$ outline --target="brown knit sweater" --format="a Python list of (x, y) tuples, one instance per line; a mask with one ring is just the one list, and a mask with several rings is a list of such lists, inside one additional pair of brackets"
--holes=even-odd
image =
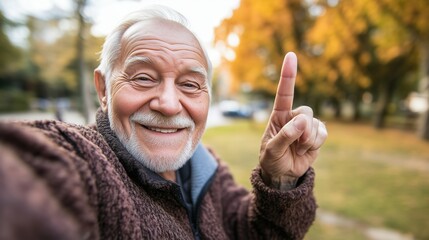
[[(164, 239), (194, 239), (192, 227), (182, 200), (180, 188), (177, 184), (165, 180), (142, 166), (126, 151), (109, 128), (107, 116), (99, 111), (97, 118), (97, 127), (86, 127), (55, 121), (43, 121), (12, 123), (0, 123), (0, 239)], [(254, 191), (250, 193), (235, 183), (226, 165), (217, 158), (218, 166), (216, 172), (209, 182), (198, 207), (198, 227), (201, 239), (302, 239), (314, 220), (316, 207), (312, 191), (315, 172), (311, 169), (301, 178), (297, 188), (286, 192), (281, 192), (267, 187), (260, 178), (260, 169), (256, 168), (250, 176)]]

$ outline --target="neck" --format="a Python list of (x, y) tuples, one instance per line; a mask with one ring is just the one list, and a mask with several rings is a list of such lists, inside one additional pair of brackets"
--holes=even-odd
[(158, 173), (160, 176), (167, 180), (174, 182), (176, 182), (176, 176), (175, 171), (168, 171), (164, 172)]

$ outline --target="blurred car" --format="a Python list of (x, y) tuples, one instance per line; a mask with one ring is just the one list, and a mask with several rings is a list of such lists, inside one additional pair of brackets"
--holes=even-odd
[(219, 108), (223, 116), (227, 117), (238, 118), (252, 118), (253, 116), (253, 109), (249, 106), (242, 104), (237, 101), (231, 100), (224, 100), (219, 103)]

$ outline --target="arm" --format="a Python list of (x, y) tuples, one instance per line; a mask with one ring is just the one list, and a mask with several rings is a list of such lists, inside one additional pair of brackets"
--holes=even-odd
[(67, 152), (55, 145), (41, 132), (31, 127), (13, 123), (0, 123), (0, 239), (81, 239), (88, 230), (84, 225), (90, 226), (94, 224), (82, 217), (84, 213), (90, 214), (88, 207), (88, 202), (83, 191), (83, 186)]
[(259, 166), (252, 172), (251, 181), (253, 188), (253, 193), (250, 193), (236, 184), (227, 167), (221, 163), (218, 173), (218, 177), (214, 185), (222, 192), (222, 206), (224, 226), (230, 239), (302, 239), (314, 220), (315, 216), (316, 206), (315, 200), (313, 194), (314, 172), (311, 167), (297, 182), (297, 186), (293, 189), (286, 191), (276, 190), (265, 184), (261, 177), (261, 170)]

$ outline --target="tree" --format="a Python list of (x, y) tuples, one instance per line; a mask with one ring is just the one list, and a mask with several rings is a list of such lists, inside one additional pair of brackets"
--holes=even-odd
[[(408, 33), (410, 42), (411, 40), (415, 46), (418, 46), (420, 84), (419, 88), (420, 92), (427, 98), (428, 106), (429, 106), (429, 24), (427, 14), (429, 10), (429, 1), (425, 0), (417, 0), (412, 2), (401, 0), (383, 0), (377, 2), (379, 6), (387, 11), (387, 12), (397, 25), (405, 29)], [(419, 135), (424, 139), (429, 140), (429, 107), (422, 117), (419, 128)]]
[[(363, 93), (367, 91), (372, 93), (377, 101), (374, 116), (374, 126), (381, 129), (384, 125), (389, 106), (397, 89), (404, 85), (403, 79), (413, 70), (415, 49), (407, 37), (407, 33), (404, 29), (396, 27), (394, 22), (384, 10), (373, 1), (362, 0), (360, 1), (340, 1), (338, 5), (330, 6), (326, 2), (324, 6), (327, 12), (318, 18), (315, 25), (309, 32), (308, 36), (310, 44), (322, 47), (321, 61), (325, 67), (320, 69), (321, 75), (325, 74), (330, 82), (334, 82), (339, 91), (347, 96), (352, 96), (352, 100), (357, 110)], [(355, 120), (360, 116), (356, 115)]]
[[(406, 27), (399, 25), (395, 16), (385, 11), (384, 7), (377, 1), (366, 0), (352, 1), (305, 0), (279, 0), (267, 2), (252, 0), (243, 0), (230, 18), (223, 21), (220, 27), (216, 29), (216, 43), (224, 49), (234, 50), (235, 56), (227, 61), (235, 83), (235, 90), (244, 83), (250, 85), (253, 89), (274, 94), (282, 59), (286, 51), (295, 51), (300, 59), (299, 70), (300, 79), (297, 83), (297, 94), (301, 103), (311, 105), (317, 110), (317, 105), (327, 100), (337, 105), (337, 115), (340, 115), (340, 103), (346, 99), (353, 103), (355, 111), (354, 119), (359, 120), (359, 108), (364, 94), (371, 93), (377, 102), (374, 114), (374, 127), (383, 128), (389, 107), (396, 97), (404, 93), (398, 90), (411, 88), (414, 83), (408, 80), (416, 70), (417, 50), (412, 36)], [(229, 39), (239, 38), (239, 44), (230, 44)], [(382, 4), (397, 2), (393, 0), (384, 0)], [(418, 21), (420, 25), (424, 25), (425, 21)]]
[(23, 55), (21, 49), (13, 44), (7, 36), (6, 33), (6, 29), (16, 27), (18, 24), (7, 19), (0, 10), (0, 111), (18, 111), (27, 110), (29, 106), (29, 95), (24, 93), (24, 89), (28, 88), (30, 84), (28, 76), (22, 71), (23, 63)]
[[(269, 95), (273, 96), (276, 90), (281, 64), (284, 56), (287, 51), (294, 51), (299, 55), (301, 67), (305, 62), (307, 58), (302, 54), (302, 50), (305, 46), (303, 40), (305, 31), (311, 21), (307, 9), (301, 0), (291, 0), (287, 1), (279, 0), (268, 1), (246, 0), (242, 0), (239, 7), (235, 10), (231, 18), (224, 20), (220, 26), (216, 29), (215, 36), (215, 42), (217, 46), (224, 46), (225, 49), (232, 49), (235, 53), (235, 58), (229, 60), (229, 65), (232, 77), (233, 85), (233, 90), (237, 91), (241, 85), (245, 84), (251, 87), (253, 91), (263, 92)], [(240, 44), (236, 46), (227, 41), (232, 38), (239, 38)], [(297, 82), (298, 87), (304, 90), (305, 84), (301, 82)]]
[(19, 59), (20, 60), (22, 56), (20, 50), (15, 46), (11, 43), (5, 32), (7, 26), (13, 25), (14, 24), (7, 19), (6, 19), (1, 11), (0, 12), (0, 67), (0, 74), (13, 71), (18, 67), (16, 66), (20, 63)]
[[(76, 92), (77, 85), (72, 73), (66, 70), (66, 68), (74, 57), (73, 46), (74, 42), (72, 37), (73, 35), (72, 31), (66, 31), (60, 28), (60, 23), (64, 18), (56, 18), (40, 19), (30, 15), (27, 20), (27, 26), (29, 30), (29, 42), (27, 52), (27, 66), (26, 71), (30, 74), (38, 78), (37, 82), (45, 88), (43, 92), (36, 92), (36, 97), (46, 98), (69, 97)], [(70, 93), (63, 96), (64, 92)], [(56, 36), (48, 38), (44, 36)]]
[[(76, 8), (74, 13), (68, 12), (60, 12), (54, 8), (50, 10), (45, 14), (43, 19), (32, 16), (27, 16), (27, 26), (29, 30), (29, 42), (27, 52), (28, 57), (26, 72), (38, 79), (33, 89), (36, 93), (36, 97), (49, 98), (56, 98), (65, 97), (72, 98), (76, 97), (80, 102), (79, 109), (87, 122), (89, 120), (89, 116), (92, 111), (88, 106), (93, 105), (93, 99), (89, 85), (89, 69), (95, 68), (98, 56), (95, 54), (99, 51), (102, 44), (101, 39), (93, 37), (90, 33), (89, 23), (86, 23), (83, 17), (83, 8), (84, 2), (77, 2)], [(65, 29), (59, 26), (66, 21), (70, 27)]]
[(86, 0), (77, 0), (76, 10), (76, 14), (78, 21), (78, 26), (76, 46), (76, 56), (78, 65), (77, 68), (77, 78), (80, 84), (81, 100), (82, 100), (81, 105), (81, 110), (83, 115), (86, 122), (90, 122), (90, 117), (94, 109), (92, 100), (90, 87), (86, 73), (87, 72), (84, 53), (85, 51), (84, 46), (85, 48), (85, 36), (84, 38), (86, 23), (84, 17), (84, 13), (83, 11), (86, 4)]

